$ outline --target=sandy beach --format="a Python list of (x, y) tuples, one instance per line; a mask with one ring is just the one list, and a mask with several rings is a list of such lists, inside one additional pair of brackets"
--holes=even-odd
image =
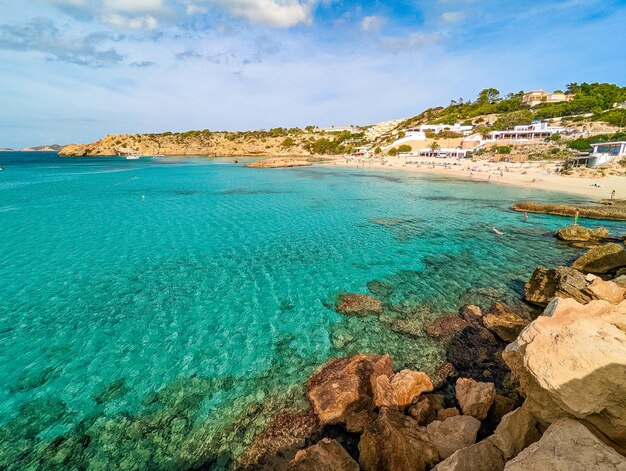
[(339, 157), (332, 163), (323, 165), (333, 165), (348, 166), (363, 169), (368, 169), (398, 171), (407, 171), (445, 175), (458, 178), (478, 180), (498, 184), (505, 184), (542, 190), (562, 192), (599, 199), (610, 198), (613, 190), (615, 190), (615, 198), (626, 199), (626, 176), (608, 176), (602, 177), (562, 175), (555, 171), (557, 167), (557, 162), (534, 162), (514, 163), (462, 160), (451, 158), (413, 157), (387, 157), (383, 160), (370, 160), (364, 161), (351, 158)]

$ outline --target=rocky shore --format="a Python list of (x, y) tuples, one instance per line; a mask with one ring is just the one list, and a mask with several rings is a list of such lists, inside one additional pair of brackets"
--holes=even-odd
[(279, 168), (302, 167), (313, 165), (315, 163), (324, 162), (328, 159), (323, 159), (310, 157), (294, 156), (287, 156), (289, 157), (284, 157), (268, 159), (262, 159), (256, 160), (245, 165), (246, 167), (253, 168)]
[(517, 203), (511, 209), (522, 212), (546, 214), (569, 217), (573, 218), (578, 210), (581, 218), (605, 220), (626, 221), (626, 200), (601, 200), (599, 205), (591, 206), (579, 206), (560, 204), (540, 204), (535, 202), (529, 201)]
[[(558, 238), (572, 244), (587, 243), (590, 248), (569, 267), (537, 268), (523, 290), (528, 309), (511, 308), (497, 302), (486, 312), (473, 305), (464, 305), (457, 314), (447, 314), (422, 327), (426, 334), (444, 345), (447, 358), (434, 375), (408, 369), (396, 370), (391, 356), (362, 354), (332, 359), (317, 369), (306, 385), (309, 410), (282, 410), (253, 442), (237, 465), (241, 469), (286, 469), (294, 471), (410, 470), (463, 471), (518, 471), (555, 469), (582, 470), (626, 470), (626, 250), (623, 243), (605, 242), (608, 230), (589, 231), (577, 225), (558, 232)], [(348, 294), (337, 299), (336, 312), (360, 318), (381, 315), (383, 302), (370, 295)]]

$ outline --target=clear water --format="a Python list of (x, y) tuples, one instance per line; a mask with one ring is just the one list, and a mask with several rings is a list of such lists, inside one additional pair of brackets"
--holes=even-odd
[[(522, 286), (537, 264), (558, 265), (578, 254), (545, 234), (567, 224), (562, 218), (536, 215), (526, 222), (507, 208), (516, 200), (576, 201), (575, 197), (435, 177), (334, 168), (248, 169), (230, 159), (62, 159), (53, 154), (0, 154), (0, 237), (0, 468), (146, 469), (189, 468), (204, 464), (219, 468), (237, 456), (276, 408), (303, 405), (302, 384), (315, 366), (334, 356), (360, 352), (391, 353), (399, 366), (433, 371), (442, 359), (440, 348), (421, 334), (420, 325), (467, 302), (489, 305), (495, 298), (517, 303)], [(387, 283), (379, 294), (387, 306), (383, 318), (344, 318), (331, 307), (340, 292), (365, 292), (372, 279)], [(624, 224), (608, 224), (613, 232), (626, 231)], [(497, 238), (490, 228), (495, 225), (508, 235)]]

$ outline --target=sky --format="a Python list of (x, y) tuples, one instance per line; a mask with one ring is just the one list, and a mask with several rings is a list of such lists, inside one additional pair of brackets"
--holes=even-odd
[(413, 116), (429, 107), (447, 105), (451, 99), (474, 98), (482, 88), (495, 87), (504, 94), (528, 89), (562, 90), (569, 82), (608, 82), (626, 85), (626, 0), (546, 0), (542, 1), (442, 0), (357, 1), (353, 0), (0, 0), (0, 147), (20, 148), (33, 145), (89, 142), (110, 134), (198, 130), (243, 130), (314, 125), (360, 125)]

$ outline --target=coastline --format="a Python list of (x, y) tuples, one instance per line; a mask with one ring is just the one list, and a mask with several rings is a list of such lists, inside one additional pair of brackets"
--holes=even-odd
[(584, 177), (559, 175), (554, 173), (554, 163), (541, 162), (513, 163), (504, 163), (480, 161), (459, 162), (459, 159), (416, 157), (408, 159), (400, 157), (386, 157), (385, 162), (379, 161), (372, 161), (364, 162), (337, 156), (332, 163), (313, 165), (352, 167), (366, 170), (391, 171), (402, 171), (441, 175), (467, 180), (529, 188), (545, 191), (559, 192), (592, 198), (597, 200), (610, 198), (612, 190), (615, 190), (615, 198), (626, 199), (626, 176)]

